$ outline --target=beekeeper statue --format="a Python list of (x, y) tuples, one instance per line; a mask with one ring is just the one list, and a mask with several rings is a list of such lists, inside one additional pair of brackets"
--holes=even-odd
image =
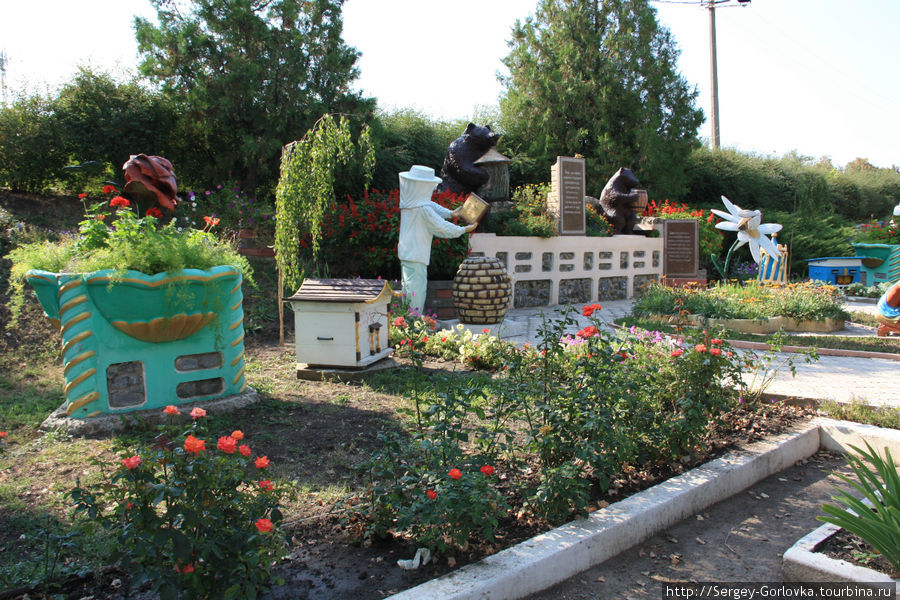
[(423, 310), (427, 286), (427, 268), (429, 264), (433, 237), (448, 238), (456, 238), (475, 229), (477, 225), (459, 226), (445, 220), (458, 215), (458, 211), (451, 211), (432, 201), (431, 197), (434, 189), (442, 180), (436, 176), (432, 168), (414, 164), (409, 171), (399, 173), (401, 221), (398, 248), (398, 257), (401, 263), (401, 282), (403, 294), (411, 309), (420, 314)]

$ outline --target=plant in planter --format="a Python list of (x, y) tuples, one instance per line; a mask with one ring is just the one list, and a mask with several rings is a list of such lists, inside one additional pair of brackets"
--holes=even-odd
[(889, 449), (885, 447), (883, 458), (866, 442), (867, 451), (851, 445), (855, 454), (848, 454), (846, 458), (856, 476), (857, 482), (841, 474), (836, 475), (862, 495), (862, 500), (845, 491), (840, 490), (834, 498), (846, 508), (828, 504), (823, 505), (822, 510), (829, 516), (819, 516), (819, 520), (839, 526), (862, 539), (889, 561), (894, 569), (893, 577), (900, 577), (900, 477)]
[(117, 196), (89, 207), (77, 233), (63, 237), (62, 241), (27, 244), (11, 251), (14, 314), (23, 301), (25, 281), (34, 287), (46, 315), (60, 327), (65, 374), (66, 414), (79, 418), (101, 414), (159, 407), (172, 402), (194, 402), (235, 394), (243, 390), (243, 320), (241, 286), (242, 276), (251, 274), (249, 266), (229, 245), (216, 239), (209, 231), (219, 220), (208, 216), (204, 230), (178, 228), (173, 220), (162, 224), (165, 205), (149, 207), (140, 217), (128, 198)]

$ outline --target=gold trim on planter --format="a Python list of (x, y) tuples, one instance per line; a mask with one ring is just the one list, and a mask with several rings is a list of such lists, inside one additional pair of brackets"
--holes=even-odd
[(68, 291), (79, 286), (83, 284), (83, 281), (80, 279), (76, 279), (65, 284), (59, 288), (58, 292), (58, 296), (60, 299), (62, 295)]
[(87, 319), (91, 318), (92, 313), (88, 312), (84, 312), (77, 315), (68, 321), (66, 323), (61, 329), (61, 333), (63, 333), (71, 327), (76, 324)]
[(142, 285), (147, 287), (154, 288), (172, 283), (187, 281), (198, 281), (205, 282), (224, 277), (234, 277), (237, 273), (230, 271), (207, 276), (189, 275), (174, 276), (156, 281), (150, 281), (134, 278), (121, 278), (108, 275), (93, 277), (86, 282), (92, 284), (99, 282), (126, 283)]
[(242, 351), (231, 363), (231, 365), (232, 367), (236, 365), (243, 357), (244, 353)]
[(70, 403), (67, 407), (66, 412), (69, 416), (78, 409), (97, 400), (100, 396), (96, 390), (85, 395)]
[(124, 321), (112, 321), (111, 324), (119, 330), (132, 337), (147, 342), (156, 343), (174, 341), (183, 339), (198, 331), (217, 317), (215, 312), (190, 314), (181, 314), (166, 318), (161, 317), (146, 322), (138, 321), (129, 323)]
[(237, 385), (235, 384), (243, 377), (244, 373), (244, 367), (242, 366), (233, 380), (233, 385)]
[(72, 338), (63, 346), (62, 351), (63, 356), (73, 346), (78, 342), (83, 340), (93, 335), (92, 331), (88, 330), (76, 335)]
[(235, 329), (241, 325), (243, 321), (243, 317), (237, 321), (229, 327), (230, 330), (234, 330)]
[(235, 347), (236, 346), (242, 342), (244, 338), (244, 334), (242, 333), (236, 340), (231, 343), (231, 347)]
[(68, 383), (64, 388), (64, 396), (67, 396), (69, 392), (79, 384), (88, 378), (96, 373), (96, 368), (91, 368), (86, 371)]
[(87, 359), (91, 357), (95, 354), (93, 350), (89, 350), (79, 355), (64, 365), (64, 376), (68, 374), (69, 370), (70, 370), (78, 364)]
[(239, 300), (234, 306), (231, 307), (231, 310), (234, 311), (241, 307), (243, 299)]
[(60, 307), (59, 312), (60, 317), (65, 312), (77, 305), (84, 302), (88, 299), (87, 295), (83, 294), (73, 298), (66, 302)]

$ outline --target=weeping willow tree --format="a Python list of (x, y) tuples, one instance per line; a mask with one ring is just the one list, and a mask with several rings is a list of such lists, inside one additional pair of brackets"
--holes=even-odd
[(301, 239), (310, 239), (313, 262), (317, 261), (321, 243), (323, 222), (335, 203), (335, 182), (340, 169), (354, 162), (361, 167), (365, 188), (370, 184), (375, 163), (375, 154), (368, 125), (364, 125), (354, 144), (349, 117), (325, 113), (301, 139), (285, 145), (282, 152), (279, 180), (276, 189), (276, 219), (275, 246), (279, 275), (279, 307), (280, 337), (283, 346), (283, 305), (281, 299), (285, 286), (295, 290), (302, 282), (304, 270), (301, 258)]

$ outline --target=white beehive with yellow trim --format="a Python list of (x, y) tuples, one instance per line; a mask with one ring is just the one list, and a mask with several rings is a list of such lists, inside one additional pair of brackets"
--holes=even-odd
[(298, 368), (319, 367), (363, 368), (391, 355), (393, 351), (389, 343), (389, 330), (388, 305), (393, 297), (398, 296), (385, 280), (349, 279), (306, 279), (296, 294), (287, 299), (292, 304), (295, 320), (296, 353)]

